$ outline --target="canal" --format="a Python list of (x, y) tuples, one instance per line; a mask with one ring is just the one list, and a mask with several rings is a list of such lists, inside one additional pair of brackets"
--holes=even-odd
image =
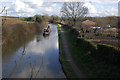
[[(8, 46), (3, 50), (2, 61), (2, 77), (5, 78), (66, 78), (66, 77), (62, 69), (61, 65), (59, 61), (59, 48), (58, 37), (57, 26), (55, 25), (50, 24), (51, 28), (51, 32), (49, 36), (44, 37), (42, 34), (42, 32), (40, 32), (29, 38), (25, 38), (27, 39), (24, 41), (18, 42), (20, 41), (11, 44), (10, 46), (10, 43), (8, 48)], [(19, 47), (17, 49), (17, 47), (19, 43)]]

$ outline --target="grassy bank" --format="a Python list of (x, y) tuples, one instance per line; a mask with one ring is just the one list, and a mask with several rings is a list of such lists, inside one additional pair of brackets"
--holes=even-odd
[[(70, 29), (63, 27), (67, 40), (71, 53), (72, 56), (75, 62), (78, 66), (84, 73), (85, 74), (89, 77), (94, 78), (116, 78), (120, 76), (119, 71), (120, 73), (119, 68), (119, 66), (115, 64), (114, 65), (108, 64), (108, 62), (103, 58), (104, 56), (100, 56), (99, 59), (97, 58), (96, 53), (97, 55), (96, 50), (97, 46), (93, 44), (87, 40), (83, 40), (83, 42), (81, 43), (76, 43), (77, 38), (78, 39), (75, 31), (72, 31), (72, 29)], [(107, 50), (105, 54), (104, 52), (105, 56), (107, 53)], [(111, 59), (113, 59), (112, 57)]]
[(62, 68), (66, 76), (69, 80), (73, 78), (77, 78), (77, 76), (72, 69), (72, 68), (67, 60), (66, 56), (64, 51), (63, 44), (61, 36), (61, 31), (59, 25), (58, 25), (57, 29), (58, 29), (59, 43), (59, 60), (62, 65)]
[(2, 41), (3, 45), (13, 42), (17, 40), (19, 40), (26, 36), (35, 34), (37, 32), (41, 30), (42, 30), (42, 28), (47, 26), (47, 22), (37, 23), (38, 22), (27, 21), (23, 21), (18, 18), (7, 18), (5, 23), (2, 27)]

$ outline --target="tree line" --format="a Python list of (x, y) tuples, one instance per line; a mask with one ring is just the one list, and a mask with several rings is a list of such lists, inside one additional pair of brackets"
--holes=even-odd
[(36, 15), (32, 17), (26, 17), (22, 20), (28, 21), (32, 21), (36, 22), (41, 23), (44, 21), (45, 23), (47, 21), (53, 23), (57, 23), (62, 19), (60, 17), (55, 15), (49, 16), (47, 14), (45, 15)]

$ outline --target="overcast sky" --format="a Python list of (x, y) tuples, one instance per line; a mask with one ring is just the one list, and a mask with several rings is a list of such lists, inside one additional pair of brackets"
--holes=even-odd
[[(26, 17), (33, 16), (37, 14), (47, 14), (51, 16), (52, 15), (56, 15), (60, 16), (60, 12), (63, 2), (68, 2), (72, 0), (0, 0), (0, 11), (2, 10), (4, 6), (7, 6), (8, 16), (13, 16)], [(82, 0), (83, 2), (85, 2), (84, 6), (88, 7), (89, 11), (89, 16), (93, 16), (91, 17), (97, 16), (101, 16), (99, 17), (106, 16), (118, 16), (118, 1), (120, 0)], [(5, 15), (5, 11), (4, 13), (0, 14), (1, 15)], [(81, 0), (74, 0), (75, 1), (81, 1)]]

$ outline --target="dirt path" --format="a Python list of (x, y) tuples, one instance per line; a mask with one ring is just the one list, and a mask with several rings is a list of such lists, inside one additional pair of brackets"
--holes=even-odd
[(80, 72), (82, 71), (80, 70), (79, 69), (75, 63), (71, 55), (69, 48), (67, 44), (67, 42), (63, 29), (61, 27), (61, 33), (62, 41), (64, 45), (64, 49), (67, 59), (67, 60), (71, 66), (73, 70), (76, 74), (78, 77), (79, 78), (86, 78), (86, 76), (82, 74), (84, 73)]

